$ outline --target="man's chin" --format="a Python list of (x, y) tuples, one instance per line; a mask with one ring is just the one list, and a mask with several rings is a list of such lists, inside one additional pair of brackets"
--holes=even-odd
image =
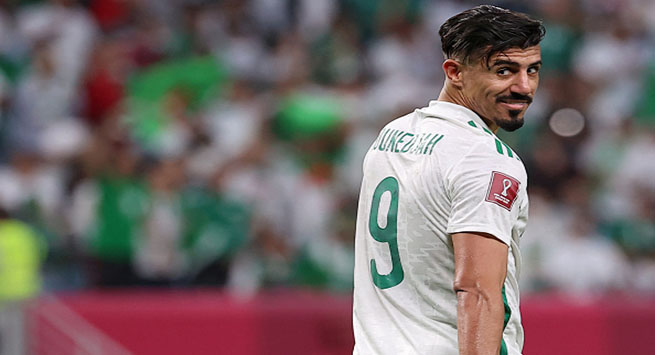
[(499, 127), (506, 131), (511, 132), (516, 130), (522, 127), (524, 123), (523, 117), (518, 115), (522, 114), (522, 111), (514, 112), (510, 111), (510, 119), (498, 120), (496, 123)]

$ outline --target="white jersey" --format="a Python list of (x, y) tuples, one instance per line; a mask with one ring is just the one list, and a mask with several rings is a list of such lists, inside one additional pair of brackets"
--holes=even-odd
[(491, 132), (481, 118), (469, 109), (448, 102), (432, 101), (429, 106), (394, 120), (381, 131), (364, 159), (364, 174), (359, 200), (355, 248), (355, 267), (353, 321), (355, 340), (354, 354), (433, 354), (446, 355), (458, 353), (457, 334), (457, 299), (453, 288), (455, 264), (451, 234), (459, 232), (483, 232), (493, 235), (509, 246), (507, 274), (503, 289), (505, 316), (501, 354), (520, 354), (523, 346), (523, 332), (519, 310), (518, 273), (521, 265), (518, 243), (526, 225), (528, 212), (527, 176), (522, 162), (514, 152)]

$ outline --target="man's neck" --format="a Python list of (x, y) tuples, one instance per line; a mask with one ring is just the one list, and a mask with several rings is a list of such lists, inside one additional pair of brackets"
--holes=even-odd
[(459, 91), (449, 90), (447, 82), (445, 83), (436, 101), (442, 101), (451, 103), (465, 107), (476, 113), (489, 128), (494, 134), (498, 131), (499, 127), (492, 121), (480, 115), (473, 107), (469, 102)]

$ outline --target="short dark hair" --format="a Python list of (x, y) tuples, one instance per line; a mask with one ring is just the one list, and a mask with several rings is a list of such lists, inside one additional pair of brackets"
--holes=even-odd
[(517, 47), (523, 49), (538, 45), (545, 35), (545, 29), (541, 21), (533, 18), (525, 14), (489, 5), (480, 5), (460, 13), (450, 18), (440, 27), (439, 34), (441, 38), (443, 54), (446, 59), (453, 58), (468, 64), (475, 60), (481, 59), (487, 62), (493, 54)]

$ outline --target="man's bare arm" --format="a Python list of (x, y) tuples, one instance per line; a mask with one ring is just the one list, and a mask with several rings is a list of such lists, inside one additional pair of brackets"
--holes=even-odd
[(504, 308), (502, 296), (502, 289), (506, 274), (507, 268), (508, 246), (491, 235), (483, 233), (457, 233), (452, 235), (455, 259), (455, 276), (454, 289), (457, 295), (458, 337), (460, 355), (474, 355), (499, 354), (501, 344), (504, 319)]

